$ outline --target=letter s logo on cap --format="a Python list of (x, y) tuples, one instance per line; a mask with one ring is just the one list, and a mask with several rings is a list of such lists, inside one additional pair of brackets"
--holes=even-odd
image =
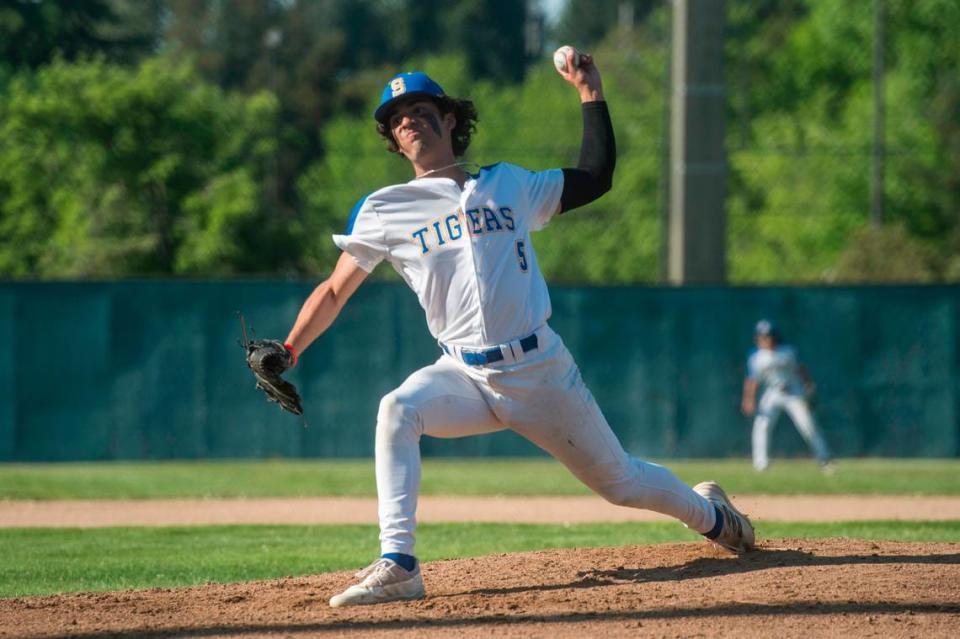
[(402, 94), (406, 92), (406, 88), (404, 79), (399, 77), (392, 80), (390, 86), (391, 86), (392, 98)]

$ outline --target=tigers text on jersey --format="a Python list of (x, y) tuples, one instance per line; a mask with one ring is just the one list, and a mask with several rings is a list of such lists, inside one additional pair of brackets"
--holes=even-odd
[(792, 346), (779, 345), (772, 349), (758, 348), (750, 354), (747, 365), (749, 378), (770, 388), (780, 390), (793, 395), (802, 395), (804, 391), (795, 350)]
[(475, 175), (469, 175), (462, 189), (453, 179), (425, 177), (381, 189), (358, 201), (344, 235), (333, 235), (334, 242), (369, 273), (384, 259), (390, 262), (416, 294), (425, 311), (429, 330), (441, 343), (471, 348), (499, 345), (530, 334), (546, 322), (551, 313), (549, 294), (530, 241), (530, 232), (542, 229), (559, 210), (564, 177), (561, 169), (533, 172), (514, 165), (502, 163), (483, 168)]

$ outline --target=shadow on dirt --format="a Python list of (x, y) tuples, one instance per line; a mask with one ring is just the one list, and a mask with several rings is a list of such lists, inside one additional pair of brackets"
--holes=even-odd
[(900, 564), (960, 564), (960, 553), (933, 555), (883, 555), (878, 553), (867, 555), (821, 556), (801, 550), (768, 550), (760, 549), (742, 556), (718, 558), (704, 557), (676, 566), (645, 568), (620, 567), (614, 570), (592, 570), (577, 572), (579, 580), (561, 584), (548, 584), (503, 588), (485, 588), (441, 596), (452, 597), (467, 595), (491, 595), (538, 591), (561, 590), (572, 588), (589, 588), (626, 583), (673, 582), (685, 580), (746, 573), (780, 567)]
[[(615, 570), (592, 570), (578, 573), (584, 582), (594, 582), (599, 585), (607, 583), (676, 581), (680, 580), (736, 574), (782, 567), (836, 566), (845, 565), (932, 564), (960, 564), (960, 553), (936, 555), (883, 555), (878, 553), (867, 555), (821, 556), (801, 550), (760, 550), (739, 557), (723, 558), (700, 558), (678, 566), (651, 568), (632, 568), (622, 567)], [(577, 588), (578, 583), (569, 585)]]

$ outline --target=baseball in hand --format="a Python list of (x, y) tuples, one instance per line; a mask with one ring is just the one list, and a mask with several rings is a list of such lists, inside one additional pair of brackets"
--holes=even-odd
[(574, 68), (578, 68), (581, 64), (582, 54), (577, 51), (572, 46), (564, 45), (556, 50), (553, 56), (553, 61), (558, 72), (563, 73), (567, 72), (567, 57), (570, 52), (573, 52), (573, 62)]

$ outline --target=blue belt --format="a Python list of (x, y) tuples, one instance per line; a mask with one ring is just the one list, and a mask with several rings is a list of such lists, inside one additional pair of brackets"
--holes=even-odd
[[(461, 349), (460, 354), (461, 359), (467, 364), (473, 366), (480, 366), (493, 363), (504, 360), (503, 348), (511, 348), (507, 345), (480, 351), (473, 351)], [(524, 353), (534, 350), (538, 348), (538, 339), (535, 333), (519, 340), (520, 347)], [(446, 345), (440, 344), (446, 353), (452, 354)]]

